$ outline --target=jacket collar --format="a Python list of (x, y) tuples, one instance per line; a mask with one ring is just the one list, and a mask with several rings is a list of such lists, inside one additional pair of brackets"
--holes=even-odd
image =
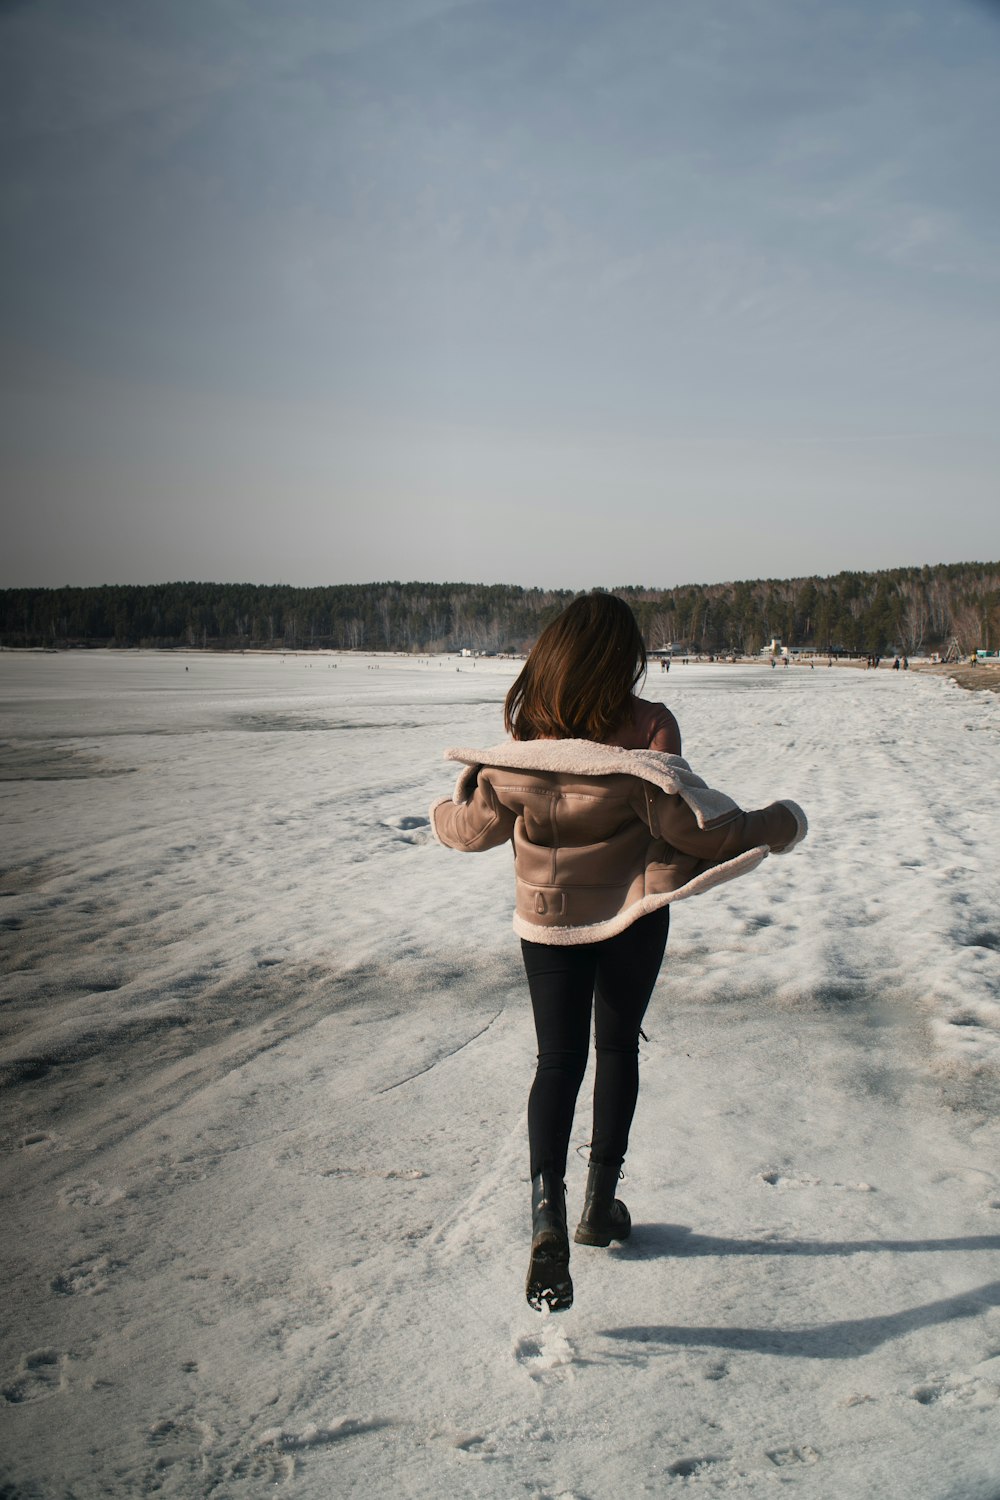
[(699, 826), (706, 827), (739, 814), (738, 805), (725, 794), (711, 789), (704, 780), (692, 772), (686, 760), (682, 757), (648, 749), (629, 750), (580, 739), (508, 741), (486, 749), (452, 748), (445, 751), (444, 759), (464, 764), (465, 769), (459, 774), (452, 798), (458, 805), (467, 802), (474, 792), (479, 770), (484, 767), (590, 776), (631, 775), (668, 793), (680, 795), (693, 812)]
[(508, 740), (486, 749), (452, 748), (445, 751), (445, 759), (463, 763), (469, 767), (495, 766), (512, 769), (575, 774), (583, 776), (632, 775), (652, 782), (667, 792), (678, 792), (682, 772), (692, 776), (688, 764), (682, 757), (651, 750), (628, 750), (583, 739), (540, 739), (531, 741)]

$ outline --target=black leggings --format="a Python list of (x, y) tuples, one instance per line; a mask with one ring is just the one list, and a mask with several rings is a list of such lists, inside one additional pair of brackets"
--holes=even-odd
[(588, 1061), (592, 1002), (597, 1055), (590, 1159), (619, 1166), (625, 1155), (638, 1092), (638, 1033), (662, 962), (669, 926), (669, 906), (639, 919), (617, 936), (592, 944), (557, 946), (521, 940), (538, 1042), (537, 1069), (529, 1097), (528, 1116), (531, 1176), (545, 1170), (564, 1176), (576, 1100)]

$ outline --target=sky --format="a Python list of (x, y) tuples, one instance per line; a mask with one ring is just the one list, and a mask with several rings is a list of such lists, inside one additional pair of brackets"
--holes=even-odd
[(285, 0), (0, 0), (0, 441), (3, 499), (0, 587), (202, 579), (303, 584), (420, 579), (578, 588), (792, 576), (1000, 556), (1000, 129), (1000, 5), (994, 0), (614, 0)]

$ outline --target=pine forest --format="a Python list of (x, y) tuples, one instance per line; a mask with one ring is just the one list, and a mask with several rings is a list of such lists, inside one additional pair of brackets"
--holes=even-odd
[[(367, 651), (520, 653), (528, 649), (541, 629), (574, 595), (573, 591), (482, 584), (394, 582), (314, 587), (178, 582), (155, 585), (8, 589), (0, 592), (0, 646), (25, 648), (112, 647)], [(626, 599), (637, 614), (648, 648), (679, 647), (692, 653), (754, 655), (778, 637), (785, 645), (854, 656), (898, 650), (913, 655), (950, 649), (965, 654), (1000, 644), (1000, 563), (956, 563), (819, 577), (688, 585), (667, 589), (615, 585), (610, 591)]]

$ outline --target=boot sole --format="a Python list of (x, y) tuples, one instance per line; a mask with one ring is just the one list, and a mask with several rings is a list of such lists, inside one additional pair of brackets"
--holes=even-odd
[(569, 1242), (552, 1234), (544, 1238), (540, 1243), (533, 1245), (525, 1289), (527, 1301), (534, 1310), (541, 1311), (545, 1306), (551, 1311), (567, 1310), (573, 1304), (573, 1287), (569, 1270)]
[(628, 1238), (631, 1233), (631, 1226), (626, 1230), (618, 1232), (608, 1231), (604, 1232), (596, 1231), (581, 1224), (577, 1228), (574, 1235), (574, 1243), (594, 1247), (607, 1248), (613, 1240), (621, 1242)]

